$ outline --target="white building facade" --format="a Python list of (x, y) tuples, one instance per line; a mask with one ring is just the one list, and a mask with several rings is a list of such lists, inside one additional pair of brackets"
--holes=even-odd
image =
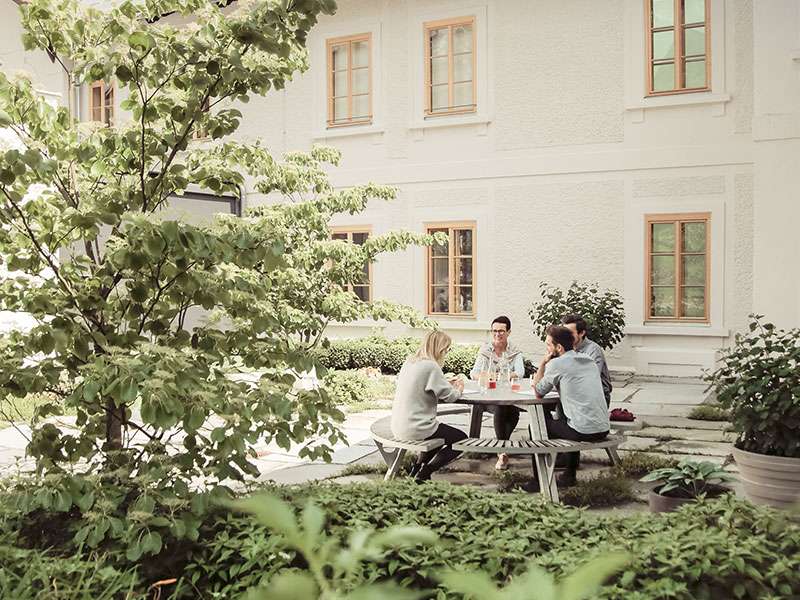
[[(238, 138), (263, 140), (275, 155), (326, 143), (343, 151), (342, 165), (331, 172), (335, 185), (345, 187), (370, 181), (398, 187), (396, 201), (371, 204), (365, 213), (336, 220), (334, 234), (351, 241), (397, 229), (447, 232), (452, 240), (445, 253), (418, 248), (380, 258), (356, 293), (406, 303), (434, 317), (457, 341), (483, 341), (493, 317), (504, 313), (513, 320), (513, 340), (535, 353), (542, 347), (532, 336), (527, 310), (538, 297), (539, 281), (563, 287), (575, 280), (620, 290), (625, 299), (626, 337), (608, 356), (612, 367), (647, 375), (698, 376), (747, 324), (749, 312), (762, 313), (782, 328), (800, 325), (800, 237), (794, 231), (800, 209), (800, 0), (340, 0), (337, 15), (322, 19), (309, 38), (310, 69), (282, 90), (239, 107), (244, 116)], [(337, 336), (366, 335), (377, 325), (365, 322), (331, 329)], [(252, 190), (245, 190), (244, 207), (267, 201)], [(406, 333), (401, 326), (380, 326), (388, 336)]]

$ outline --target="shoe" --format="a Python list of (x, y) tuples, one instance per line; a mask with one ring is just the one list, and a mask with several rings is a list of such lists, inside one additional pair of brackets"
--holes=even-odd
[(498, 455), (498, 459), (495, 466), (495, 470), (508, 470), (509, 466), (509, 459), (507, 454), (503, 453)]
[(538, 480), (531, 480), (521, 486), (521, 489), (526, 492), (534, 494), (535, 493), (540, 493), (540, 486)]
[(571, 473), (567, 471), (561, 474), (556, 478), (556, 482), (559, 489), (571, 487), (576, 486), (577, 480), (575, 473)]
[(420, 484), (431, 480), (432, 471), (428, 464), (423, 464), (416, 472), (413, 478), (416, 484)]

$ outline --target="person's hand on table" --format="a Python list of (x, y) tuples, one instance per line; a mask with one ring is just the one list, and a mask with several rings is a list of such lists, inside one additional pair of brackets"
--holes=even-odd
[(457, 379), (450, 380), (451, 385), (461, 393), (463, 393), (464, 387), (464, 383), (462, 379), (459, 378)]

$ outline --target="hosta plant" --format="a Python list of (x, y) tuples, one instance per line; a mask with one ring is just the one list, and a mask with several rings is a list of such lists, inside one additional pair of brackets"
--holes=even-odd
[(679, 498), (697, 498), (709, 494), (718, 494), (720, 490), (720, 484), (736, 479), (718, 465), (707, 461), (699, 462), (688, 460), (683, 460), (675, 467), (662, 468), (653, 471), (641, 478), (641, 482), (661, 482), (654, 490), (661, 495)]

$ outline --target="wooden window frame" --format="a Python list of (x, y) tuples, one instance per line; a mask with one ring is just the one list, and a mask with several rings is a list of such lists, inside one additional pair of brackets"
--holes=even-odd
[[(475, 16), (468, 16), (434, 21), (423, 23), (424, 64), (424, 104), (426, 117), (434, 117), (458, 114), (468, 114), (477, 112), (477, 43), (476, 20)], [(455, 82), (454, 77), (453, 28), (464, 25), (470, 25), (472, 32), (472, 107), (453, 107), (453, 90)], [(449, 108), (445, 110), (432, 110), (432, 61), (429, 35), (431, 30), (444, 28), (448, 27), (448, 100)]]
[[(685, 88), (685, 77), (684, 73), (686, 58), (684, 54), (684, 45), (685, 29), (699, 27), (700, 23), (694, 23), (687, 26), (683, 24), (683, 0), (673, 0), (673, 27), (652, 28), (652, 0), (644, 0), (645, 6), (645, 35), (646, 58), (645, 66), (646, 74), (646, 96), (650, 97), (711, 91), (712, 60), (711, 53), (711, 20), (710, 16), (711, 0), (704, 0), (705, 8), (705, 20), (702, 25), (705, 29), (705, 86), (692, 88)], [(675, 69), (675, 86), (672, 90), (654, 91), (653, 86), (653, 32), (667, 31), (672, 28), (674, 32), (674, 45), (673, 62)]]
[[(327, 129), (360, 125), (367, 125), (373, 123), (373, 77), (372, 32), (339, 37), (326, 40), (327, 96)], [(369, 102), (368, 116), (355, 118), (352, 116), (353, 102), (352, 83), (353, 85), (352, 43), (366, 41), (368, 48), (368, 81), (369, 85), (367, 94)], [(347, 60), (347, 71), (348, 91), (347, 95), (348, 117), (347, 121), (335, 120), (334, 105), (334, 74), (333, 47), (348, 43)]]
[[(347, 225), (343, 226), (338, 226), (330, 227), (330, 233), (332, 239), (334, 234), (347, 234), (347, 243), (353, 243), (353, 234), (366, 234), (368, 240), (372, 235), (372, 228), (369, 226), (356, 226)], [(366, 301), (372, 301), (373, 297), (373, 263), (369, 262), (368, 267), (369, 271), (368, 276), (369, 280), (368, 284), (359, 286), (368, 288), (368, 297)], [(348, 291), (354, 292), (354, 286), (348, 283), (347, 287)]]
[[(89, 105), (89, 120), (93, 122), (99, 122), (104, 124), (113, 126), (115, 123), (115, 111), (116, 91), (114, 83), (106, 83), (103, 79), (90, 84), (88, 101)], [(94, 118), (95, 107), (93, 101), (95, 88), (100, 90), (101, 106), (99, 107), (100, 113), (100, 120)], [(110, 87), (112, 91), (112, 105), (105, 105), (105, 93)], [(107, 119), (108, 113), (110, 113), (110, 119)]]
[[(645, 322), (666, 322), (699, 323), (708, 324), (710, 320), (711, 266), (711, 213), (706, 211), (701, 213), (686, 213), (652, 214), (645, 215), (645, 277), (644, 285), (645, 303)], [(652, 261), (652, 227), (653, 223), (672, 223), (675, 228), (675, 316), (660, 317), (651, 315), (651, 293)], [(683, 252), (682, 223), (703, 222), (706, 226), (705, 271), (704, 317), (689, 317), (681, 316), (681, 291), (684, 286), (683, 270), (681, 266), (681, 258), (686, 255), (699, 254)]]
[[(432, 311), (431, 290), (435, 287), (442, 287), (434, 285), (432, 267), (433, 250), (432, 246), (428, 246), (426, 252), (426, 284), (425, 288), (426, 300), (426, 315), (434, 317), (438, 316), (462, 318), (475, 318), (477, 311), (477, 252), (476, 235), (477, 225), (475, 221), (460, 221), (458, 222), (433, 222), (424, 224), (426, 234), (437, 229), (448, 229), (449, 240), (448, 249), (448, 306), (450, 310), (446, 312), (436, 312)], [(456, 272), (456, 260), (462, 256), (455, 254), (455, 230), (470, 230), (472, 234), (472, 310), (468, 312), (454, 312), (452, 308), (455, 304), (456, 295), (455, 290), (456, 286), (453, 274)]]

